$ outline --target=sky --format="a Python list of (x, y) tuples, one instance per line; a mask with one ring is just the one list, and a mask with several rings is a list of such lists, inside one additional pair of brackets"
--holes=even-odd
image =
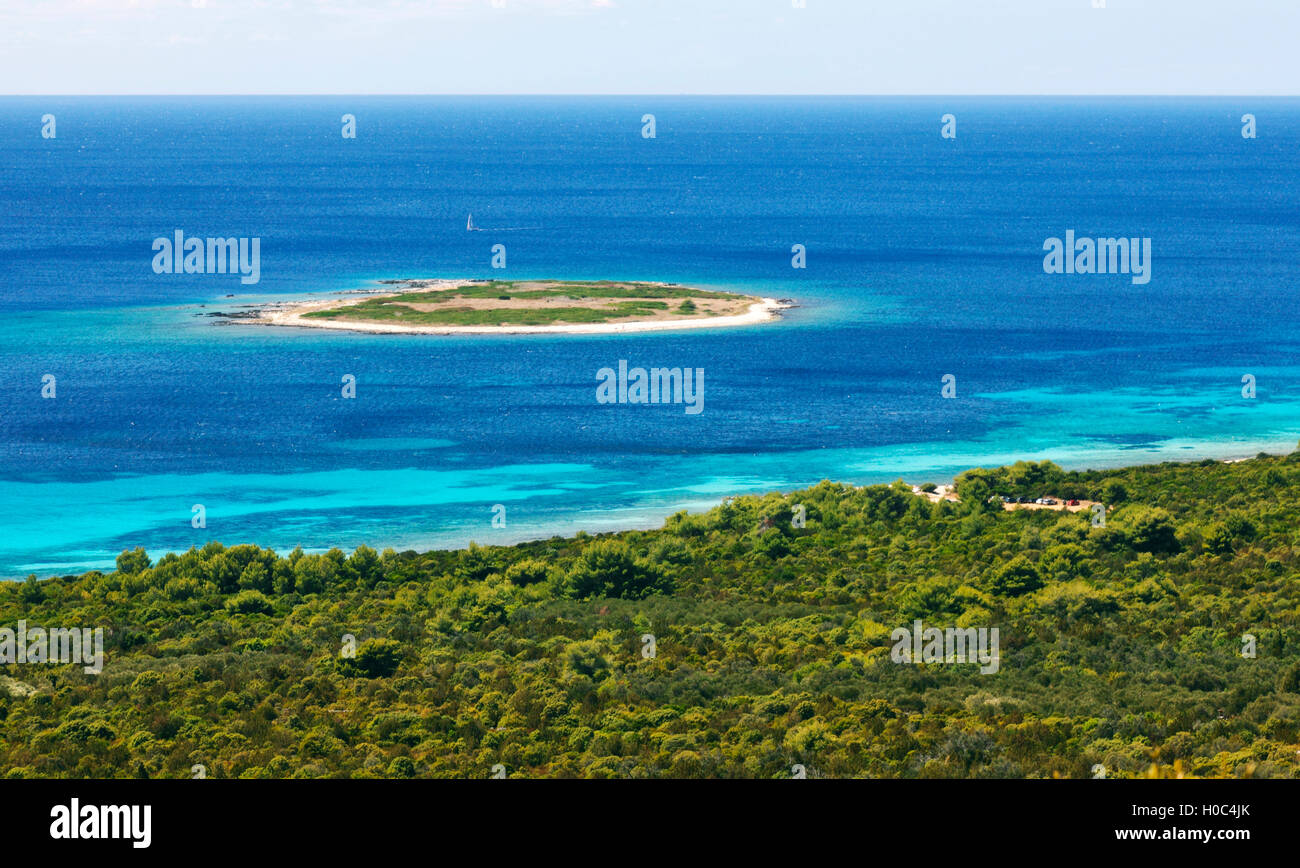
[(1300, 0), (369, 0), (0, 0), (0, 94), (1027, 94), (1296, 95), (1300, 76)]

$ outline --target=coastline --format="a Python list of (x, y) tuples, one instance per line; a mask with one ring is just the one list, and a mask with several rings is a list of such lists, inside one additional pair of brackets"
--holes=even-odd
[[(656, 531), (675, 512), (703, 513), (736, 497), (785, 494), (814, 486), (820, 480), (811, 477), (784, 485), (740, 486), (687, 497), (629, 503), (597, 513), (582, 509), (583, 518), (563, 514), (535, 523), (512, 523), (509, 529), (468, 531), (468, 524), (452, 524), (435, 533), (400, 531), (387, 535), (347, 536), (317, 545), (303, 545), (304, 552), (319, 554), (333, 547), (351, 548), (363, 544), (379, 549), (390, 548), (423, 552), (466, 550), (472, 544), (509, 547), (558, 537), (571, 538), (580, 533), (595, 535), (633, 531)], [(20, 581), (30, 573), (42, 578), (81, 573), (91, 570), (112, 571), (119, 549), (104, 550), (102, 555), (81, 549), (88, 557), (24, 563), (20, 568), (0, 572), (0, 581)], [(1190, 466), (1210, 461), (1231, 466), (1256, 459), (1259, 453), (1243, 456), (1239, 446), (1215, 455), (1203, 453), (1174, 460), (1153, 457), (1137, 462), (1104, 460), (1086, 465), (1070, 463), (1060, 465), (1066, 470), (1102, 472), (1166, 465)], [(901, 473), (838, 474), (838, 483), (857, 488), (902, 481), (914, 488), (926, 482), (948, 488), (956, 474), (905, 471)], [(288, 551), (299, 541), (288, 538), (274, 538), (272, 533), (255, 540), (242, 538), (239, 542)], [(162, 544), (144, 546), (157, 557), (168, 552), (181, 553), (185, 547)], [(962, 469), (1008, 467), (1015, 461), (989, 461), (964, 464)], [(1274, 443), (1278, 450), (1263, 453), (1275, 457), (1294, 452), (1294, 441), (1290, 439), (1291, 450)], [(1052, 460), (1051, 456), (1029, 455), (1025, 460)]]
[[(750, 305), (744, 314), (701, 318), (640, 320), (621, 322), (548, 325), (449, 326), (437, 325), (396, 325), (389, 323), (332, 320), (306, 317), (310, 312), (347, 307), (388, 295), (399, 295), (401, 290), (352, 291), (353, 298), (339, 299), (315, 298), (293, 303), (272, 302), (261, 306), (253, 317), (241, 320), (243, 324), (322, 329), (375, 334), (463, 335), (503, 335), (520, 334), (543, 335), (590, 335), (635, 333), (753, 326), (778, 320), (781, 311), (794, 307), (792, 302), (765, 297)], [(467, 280), (420, 280), (431, 289), (449, 290), (467, 284)]]

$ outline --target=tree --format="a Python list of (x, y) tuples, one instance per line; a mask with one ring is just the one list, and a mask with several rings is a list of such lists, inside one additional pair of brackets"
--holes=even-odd
[(274, 611), (272, 604), (261, 592), (254, 590), (246, 590), (240, 592), (227, 600), (225, 606), (227, 610), (235, 614), (270, 614)]
[(116, 557), (117, 572), (125, 574), (138, 574), (151, 567), (150, 559), (143, 547), (138, 547), (131, 551), (124, 551)]
[(1123, 483), (1116, 479), (1108, 479), (1100, 485), (1099, 494), (1101, 502), (1107, 505), (1114, 505), (1122, 503), (1128, 499), (1128, 492)]
[(1176, 535), (1176, 529), (1168, 512), (1160, 508), (1141, 508), (1135, 513), (1126, 516), (1127, 534), (1131, 545), (1136, 551), (1155, 553), (1173, 553), (1178, 551), (1181, 547)]
[(242, 589), (253, 590), (268, 594), (272, 589), (271, 577), (263, 564), (259, 561), (253, 561), (246, 566), (240, 576), (238, 586)]
[(635, 557), (626, 543), (618, 540), (600, 540), (588, 546), (566, 577), (566, 589), (570, 596), (583, 599), (593, 597), (622, 597), (630, 599), (641, 599), (657, 593), (671, 592), (672, 582), (654, 566)]
[(1206, 531), (1204, 535), (1204, 543), (1207, 550), (1216, 555), (1222, 555), (1231, 554), (1233, 549), (1233, 534), (1224, 523), (1220, 522), (1212, 525)]
[(493, 573), (500, 571), (501, 566), (497, 558), (491, 550), (471, 542), (469, 548), (460, 552), (456, 569), (456, 576), (467, 582), (481, 581)]
[(379, 580), (381, 576), (381, 567), (380, 558), (375, 549), (362, 545), (355, 549), (348, 561), (349, 565), (357, 576), (363, 587), (372, 588)]
[(237, 590), (240, 571), (234, 561), (228, 557), (224, 551), (220, 551), (210, 556), (206, 563), (208, 580), (215, 584), (221, 593), (230, 593)]
[(23, 583), (20, 592), (20, 598), (26, 605), (33, 605), (42, 602), (45, 598), (45, 594), (43, 586), (37, 579), (36, 574), (29, 574)]
[(365, 640), (359, 645), (354, 658), (342, 658), (339, 668), (347, 674), (364, 676), (370, 678), (388, 677), (394, 674), (401, 662), (401, 644), (395, 640), (383, 638)]
[(414, 777), (416, 770), (414, 763), (409, 757), (403, 756), (398, 756), (391, 761), (387, 770), (388, 777), (401, 778), (410, 778)]
[(995, 572), (991, 586), (993, 592), (1001, 596), (1021, 596), (1041, 588), (1043, 584), (1041, 576), (1035, 565), (1023, 555), (1019, 555)]
[(515, 585), (524, 586), (535, 584), (546, 581), (549, 575), (550, 569), (546, 562), (536, 559), (528, 558), (511, 565), (505, 572), (506, 579)]

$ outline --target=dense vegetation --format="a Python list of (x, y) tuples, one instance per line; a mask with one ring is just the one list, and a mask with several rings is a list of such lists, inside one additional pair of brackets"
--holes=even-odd
[[(88, 676), (76, 665), (9, 665), (0, 696), (0, 757), (9, 776), (187, 776), (200, 763), (209, 777), (489, 776), (498, 763), (512, 776), (789, 776), (797, 763), (812, 776), (1037, 777), (1144, 776), (1300, 776), (1300, 591), (1295, 572), (1300, 545), (1299, 454), (1228, 464), (1212, 462), (1073, 474), (1044, 463), (968, 472), (957, 480), (961, 503), (930, 503), (903, 485), (856, 488), (828, 483), (791, 495), (736, 498), (703, 515), (675, 514), (661, 530), (447, 552), (288, 554), (215, 543), (152, 563), (143, 550), (122, 553), (114, 572), (11, 583), (0, 589), (0, 624), (110, 628), (104, 673)], [(975, 665), (892, 663), (890, 632), (919, 618), (933, 626), (998, 626), (1001, 634), (1001, 670), (982, 676)], [(991, 494), (1046, 494), (1101, 500), (1112, 507), (1102, 528), (1087, 513), (1002, 510)], [(1257, 638), (1257, 657), (1242, 656), (1244, 634)], [(345, 633), (357, 638), (355, 654), (343, 655)], [(806, 509), (806, 527), (795, 527), (796, 504)]]

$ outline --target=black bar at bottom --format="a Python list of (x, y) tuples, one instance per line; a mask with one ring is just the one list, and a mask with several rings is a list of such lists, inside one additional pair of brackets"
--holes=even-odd
[(522, 779), (470, 781), (234, 781), (212, 780), (150, 781), (7, 781), (0, 787), (7, 851), (42, 855), (103, 853), (131, 859), (173, 855), (239, 857), (253, 853), (338, 858), (450, 845), (481, 847), (495, 859), (513, 853), (537, 859), (539, 848), (633, 858), (661, 851), (697, 858), (735, 856), (737, 843), (759, 845), (764, 855), (813, 857), (822, 847), (943, 851), (966, 846), (996, 844), (998, 854), (1091, 853), (1099, 847), (1181, 856), (1193, 848), (1226, 855), (1293, 839), (1296, 784), (1285, 781), (883, 781), (543, 781)]

